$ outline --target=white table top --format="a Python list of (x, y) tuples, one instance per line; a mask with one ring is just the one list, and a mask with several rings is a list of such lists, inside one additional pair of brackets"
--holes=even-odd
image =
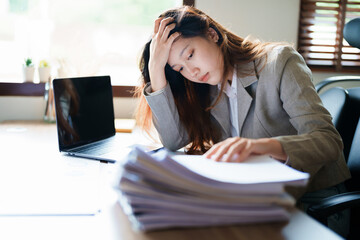
[[(37, 206), (41, 211), (41, 206), (48, 207), (48, 212), (53, 211), (52, 205), (45, 202), (45, 200), (54, 201), (49, 195), (58, 196), (64, 195), (64, 201), (76, 195), (75, 187), (94, 185), (98, 190), (98, 204), (94, 205), (102, 211), (92, 216), (72, 216), (68, 215), (60, 216), (0, 216), (0, 239), (99, 239), (183, 239), (295, 239), (343, 239), (297, 209), (291, 210), (291, 217), (290, 222), (256, 224), (232, 226), (177, 229), (157, 231), (146, 233), (137, 232), (133, 231), (129, 222), (117, 201), (117, 196), (112, 187), (114, 177), (119, 166), (115, 164), (108, 164), (90, 160), (65, 156), (58, 152), (56, 130), (55, 125), (36, 122), (13, 122), (0, 124), (0, 143), (1, 149), (0, 164), (0, 193), (5, 207), (8, 203), (8, 213), (11, 213), (11, 208), (16, 209), (10, 202), (18, 204), (18, 208), (28, 210), (33, 206)], [(61, 173), (70, 173), (70, 179), (85, 179), (92, 182), (91, 176), (97, 176), (98, 184), (94, 183), (89, 184), (79, 181), (72, 187), (66, 182), (69, 176), (62, 177)], [(123, 133), (129, 144), (133, 140), (138, 142), (139, 136)], [(48, 187), (47, 182), (52, 185), (57, 184), (57, 188), (62, 188), (59, 193)], [(93, 208), (83, 205), (83, 212), (91, 212)], [(98, 175), (92, 172), (99, 168)], [(43, 204), (28, 204), (38, 201)], [(85, 191), (84, 196), (93, 194)], [(65, 179), (63, 184), (57, 179)], [(0, 201), (0, 215), (1, 213), (1, 199)]]

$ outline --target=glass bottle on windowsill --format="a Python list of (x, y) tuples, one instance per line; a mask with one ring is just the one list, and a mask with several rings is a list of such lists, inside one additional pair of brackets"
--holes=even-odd
[(53, 93), (52, 80), (50, 76), (48, 80), (45, 84), (45, 91), (44, 96), (46, 104), (45, 109), (44, 117), (44, 121), (47, 122), (52, 123), (56, 121), (55, 112), (54, 95)]

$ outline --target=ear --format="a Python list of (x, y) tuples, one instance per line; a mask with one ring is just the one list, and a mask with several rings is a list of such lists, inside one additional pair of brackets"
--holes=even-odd
[(211, 27), (208, 29), (208, 35), (209, 39), (213, 40), (216, 44), (217, 43), (219, 39), (218, 33)]

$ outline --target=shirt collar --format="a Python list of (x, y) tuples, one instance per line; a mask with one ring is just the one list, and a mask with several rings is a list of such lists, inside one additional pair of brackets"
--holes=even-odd
[[(234, 70), (231, 84), (231, 86), (227, 80), (224, 87), (224, 93), (230, 98), (235, 98), (237, 94), (237, 72), (235, 68)], [(217, 85), (219, 90), (221, 89), (221, 83), (220, 83)]]

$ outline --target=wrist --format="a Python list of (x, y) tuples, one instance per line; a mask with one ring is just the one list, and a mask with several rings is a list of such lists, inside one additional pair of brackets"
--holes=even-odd
[(286, 161), (287, 157), (288, 157), (285, 152), (281, 144), (277, 139), (271, 138), (262, 138), (260, 139), (255, 140), (255, 141), (258, 146), (258, 153), (261, 154), (267, 154), (274, 158), (278, 160), (285, 161)]
[(153, 92), (155, 92), (164, 88), (167, 84), (167, 83), (165, 75), (164, 68), (160, 69), (151, 69), (149, 66), (149, 75), (151, 84), (151, 88)]

